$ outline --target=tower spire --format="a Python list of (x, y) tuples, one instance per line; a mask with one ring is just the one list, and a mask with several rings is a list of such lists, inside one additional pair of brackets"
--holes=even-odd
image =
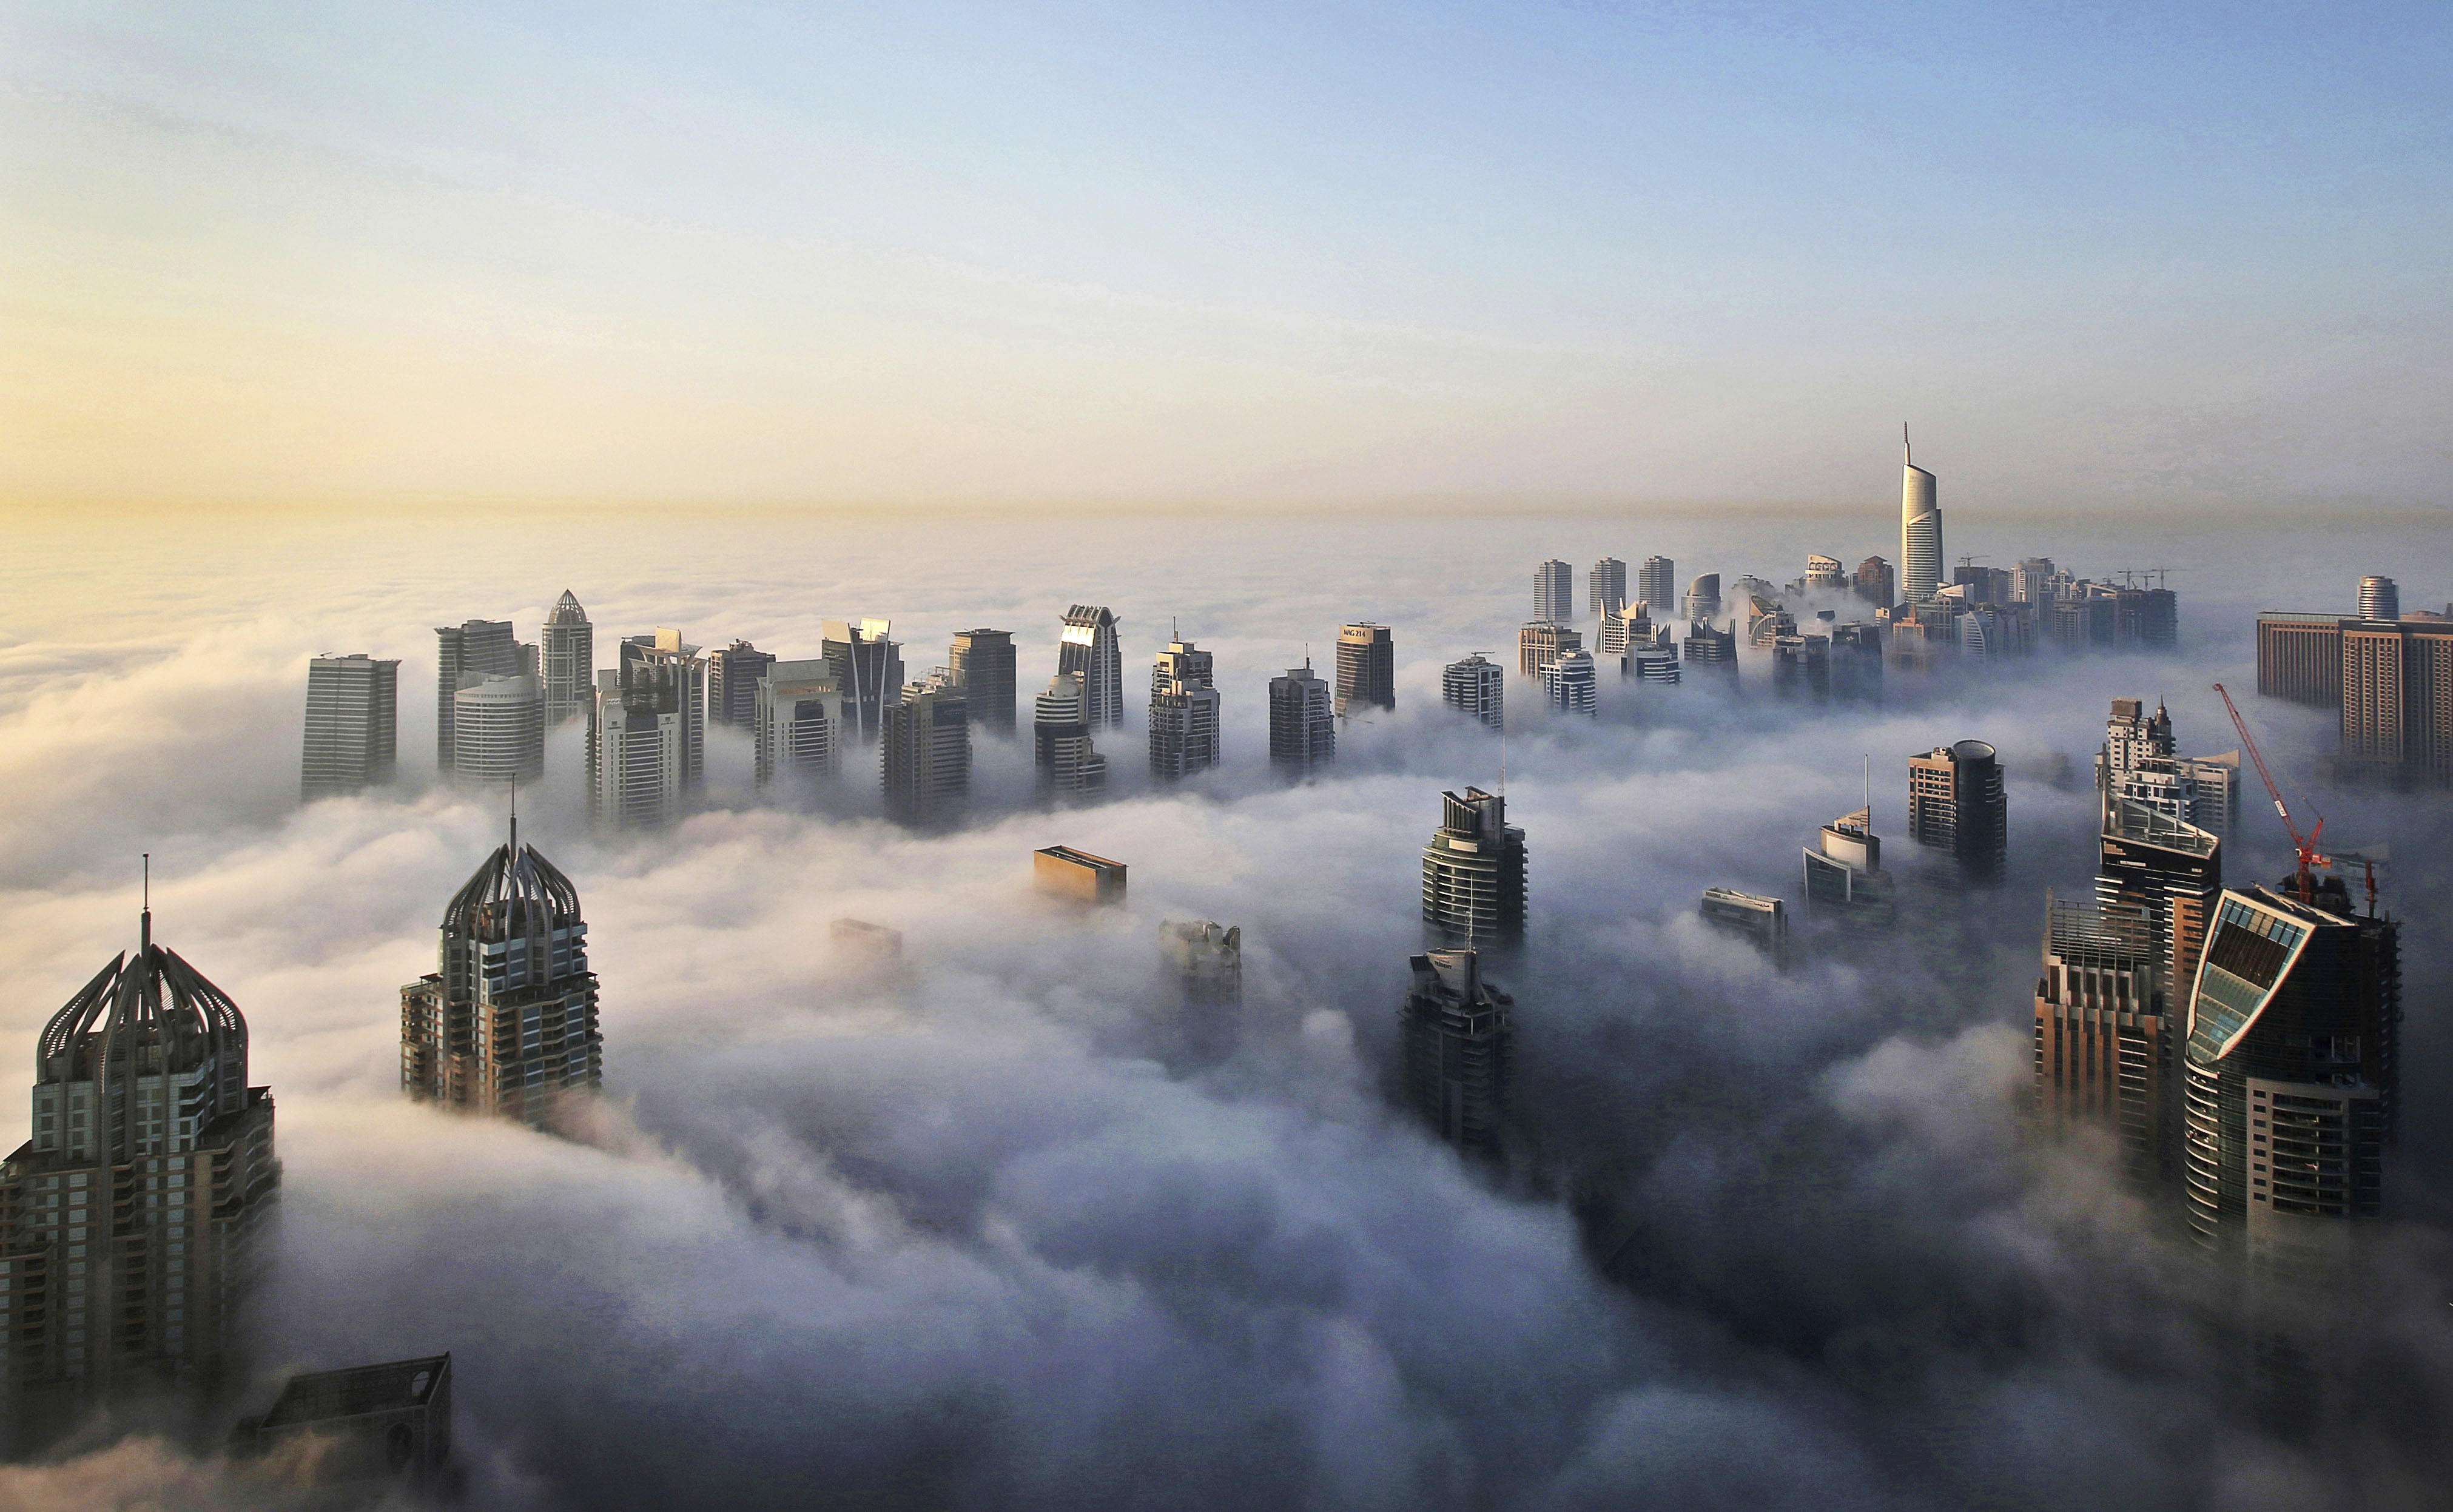
[(1903, 429), (1904, 463), (1912, 465), (1912, 448), (1909, 442), (1908, 424), (1903, 421)]
[(512, 858), (516, 860), (518, 853), (516, 801), (516, 779), (514, 778), (509, 785), (509, 851)]
[(142, 880), (140, 925), (140, 959), (144, 952), (150, 950), (150, 853), (142, 853)]

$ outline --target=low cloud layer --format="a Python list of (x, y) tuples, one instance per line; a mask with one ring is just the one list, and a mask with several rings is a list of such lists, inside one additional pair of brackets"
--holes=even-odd
[[(1501, 745), (1436, 706), (1436, 666), (1467, 649), (1506, 650), (1538, 555), (1642, 557), (1661, 524), (1514, 522), (1525, 561), (1459, 574), (1486, 524), (1317, 527), (1307, 577), (1250, 540), (1119, 527), (1065, 544), (1020, 527), (768, 522), (763, 553), (722, 552), (682, 526), (567, 517), (506, 527), (500, 587), (455, 583), (448, 562), (371, 575), (328, 556), (163, 588), (106, 642), (70, 633), (92, 609), (35, 597), (7, 656), (0, 763), (43, 802), (2, 815), (8, 1040), (25, 1049), (45, 1016), (133, 932), (133, 851), (154, 850), (159, 935), (239, 998), (280, 1107), (286, 1216), (261, 1318), (259, 1400), (284, 1372), (451, 1349), (472, 1495), (481, 1506), (1495, 1507), (2421, 1507), (2446, 1469), (2427, 1429), (2453, 1402), (2440, 1275), (2447, 1122), (2423, 1092), (2447, 1068), (2442, 796), (2348, 798), (2305, 786), (2323, 720), (2252, 704), (2282, 769), (2343, 839), (2393, 836), (2411, 1010), (2400, 1224), (2340, 1434), (2265, 1426), (2200, 1313), (2208, 1292), (2160, 1212), (2116, 1187), (2101, 1147), (2035, 1145), (2018, 1117), (2043, 890), (2084, 891), (2092, 863), (2086, 765), (2110, 697), (2168, 694), (2187, 749), (2235, 745), (2207, 683), (2238, 683), (2258, 587), (2184, 601), (2185, 655), (2038, 663), (1943, 701), (1839, 711), (1692, 688), (1610, 702), (1597, 726), (1525, 720), (1504, 746), (1512, 817), (1530, 831), (1536, 923), (1525, 951), (1492, 969), (1518, 997), (1523, 1101), (1541, 1132), (1546, 1179), (1494, 1187), (1386, 1107), (1382, 1091), (1439, 788), (1499, 779)], [(981, 813), (959, 833), (915, 837), (861, 815), (751, 804), (739, 742), (714, 731), (709, 810), (654, 838), (587, 833), (568, 730), (521, 826), (581, 886), (605, 998), (608, 1105), (582, 1142), (436, 1116), (396, 1099), (396, 985), (430, 967), (442, 903), (501, 834), (494, 808), (430, 788), (430, 623), (513, 613), (524, 634), (565, 585), (589, 603), (601, 644), (658, 623), (808, 655), (819, 616), (885, 612), (910, 626), (916, 667), (952, 627), (1008, 623), (1023, 632), (1025, 694), (1052, 664), (1052, 604), (1108, 597), (1125, 608), (1129, 679), (1177, 613), (1228, 688), (1228, 769), (1168, 792), (1147, 787), (1134, 733), (1114, 735), (1115, 801), (1054, 815), (1023, 805), (1025, 754), (984, 744)], [(1858, 798), (1864, 752), (1903, 893), (1903, 929), (1870, 945), (1811, 939), (1785, 975), (1695, 920), (1705, 885), (1796, 894), (1797, 849)], [(1400, 710), (1349, 729), (1333, 775), (1287, 786), (1260, 763), (1263, 680), (1364, 614), (1398, 627)], [(294, 808), (296, 709), (309, 653), (403, 654), (403, 785), (388, 795)], [(1975, 734), (2010, 758), (2013, 864), (1999, 894), (1963, 896), (1901, 836), (1905, 753)], [(1193, 916), (1245, 927), (1248, 1022), (1236, 1056), (1194, 1076), (1160, 1064), (1158, 922)], [(0, 1507), (118, 1495), (268, 1505), (244, 1470), (147, 1440), (0, 1474)], [(1027, 894), (1027, 851), (1060, 840), (1131, 863), (1131, 906), (1086, 920)], [(847, 915), (904, 930), (909, 970), (884, 979), (836, 956), (826, 925)], [(1792, 521), (1701, 569), (1779, 576), (1835, 532)], [(2268, 880), (2286, 858), (2252, 795), (2231, 877)]]

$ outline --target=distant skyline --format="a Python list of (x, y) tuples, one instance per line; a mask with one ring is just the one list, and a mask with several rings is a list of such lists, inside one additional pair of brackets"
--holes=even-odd
[(1848, 504), (1883, 500), (1902, 419), (1957, 510), (2133, 501), (2443, 505), (2448, 371), (2448, 116), (2438, 74), (2453, 18), (2439, 9), (1984, 12), (1911, 8), (1183, 7), (780, 10), (431, 7), (324, 14), (139, 6), (0, 18), (0, 166), (13, 234), (0, 253), (0, 500), (736, 499), (768, 501), (1523, 497)]

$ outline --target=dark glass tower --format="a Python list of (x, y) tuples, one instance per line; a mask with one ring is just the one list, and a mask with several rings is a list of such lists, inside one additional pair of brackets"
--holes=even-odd
[(738, 640), (708, 655), (707, 718), (712, 723), (744, 727), (754, 725), (757, 685), (778, 659), (773, 653), (760, 651), (747, 640)]
[(1010, 632), (987, 627), (957, 631), (951, 643), (949, 666), (967, 702), (972, 727), (1008, 738), (1015, 732), (1017, 703), (1016, 659)]
[(1521, 939), (1526, 922), (1527, 891), (1526, 832), (1505, 823), (1505, 798), (1469, 786), (1464, 795), (1443, 792), (1443, 822), (1424, 852), (1423, 913), (1426, 925), (1445, 940), (1469, 945), (1492, 945)]
[(1911, 838), (1922, 846), (1952, 852), (1959, 861), (1963, 882), (1978, 885), (1999, 885), (2006, 867), (2006, 801), (1997, 753), (1988, 743), (1964, 740), (1909, 758), (1910, 783), (1908, 825)]
[(1501, 1154), (1512, 1090), (1512, 997), (1480, 978), (1478, 952), (1472, 949), (1434, 950), (1410, 958), (1412, 984), (1401, 1011), (1402, 1087), (1406, 1102), (1440, 1138), (1466, 1155), (1488, 1158)]
[(1394, 708), (1393, 637), (1389, 627), (1368, 621), (1342, 625), (1336, 655), (1335, 713), (1344, 717), (1359, 705), (1366, 707)]

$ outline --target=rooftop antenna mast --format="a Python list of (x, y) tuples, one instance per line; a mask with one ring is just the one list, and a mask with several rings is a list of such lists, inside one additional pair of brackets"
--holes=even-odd
[(150, 853), (142, 853), (141, 908), (140, 921), (140, 952), (150, 949)]

